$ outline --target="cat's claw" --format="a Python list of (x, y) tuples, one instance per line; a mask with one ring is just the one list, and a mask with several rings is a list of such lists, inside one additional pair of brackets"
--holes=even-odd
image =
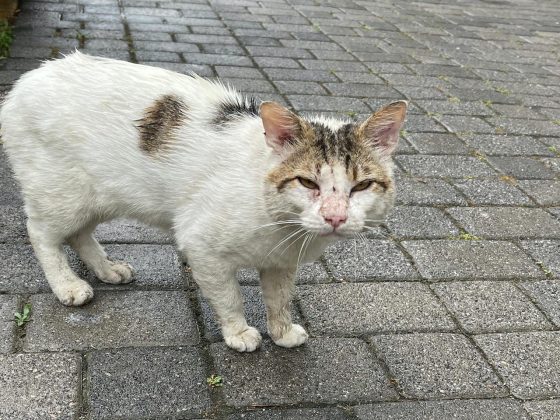
[(131, 265), (125, 262), (117, 261), (112, 261), (108, 263), (111, 265), (106, 269), (102, 275), (98, 276), (101, 281), (105, 283), (114, 284), (125, 284), (130, 283), (133, 279), (134, 271)]
[(224, 337), (226, 345), (235, 350), (241, 352), (252, 352), (256, 350), (260, 345), (262, 340), (261, 336), (257, 329), (252, 327), (248, 327), (247, 329), (240, 333)]
[(276, 340), (274, 340), (275, 344), (282, 347), (290, 348), (294, 347), (299, 346), (306, 342), (308, 338), (308, 334), (302, 326), (298, 324), (292, 324), (291, 327), (283, 336)]
[(92, 287), (85, 281), (80, 280), (72, 282), (67, 285), (62, 286), (54, 290), (55, 294), (61, 303), (67, 306), (80, 306), (88, 302), (93, 298), (94, 294)]

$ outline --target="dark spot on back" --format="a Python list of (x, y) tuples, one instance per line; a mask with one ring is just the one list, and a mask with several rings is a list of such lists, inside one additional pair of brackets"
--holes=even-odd
[(219, 104), (215, 118), (210, 122), (214, 125), (219, 127), (231, 122), (236, 119), (244, 116), (257, 117), (259, 116), (259, 111), (257, 102), (254, 97), (246, 98), (238, 97)]
[(145, 152), (149, 154), (154, 154), (164, 149), (174, 141), (174, 132), (182, 123), (186, 117), (188, 107), (178, 97), (171, 95), (164, 95), (153, 103), (150, 107), (146, 109), (143, 118), (137, 120), (138, 124), (137, 127), (140, 133), (140, 148)]

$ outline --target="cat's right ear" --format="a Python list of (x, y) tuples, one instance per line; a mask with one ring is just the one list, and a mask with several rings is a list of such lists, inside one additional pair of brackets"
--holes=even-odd
[(273, 149), (276, 153), (281, 154), (285, 153), (289, 146), (294, 144), (298, 135), (301, 131), (301, 121), (299, 117), (281, 105), (275, 102), (263, 102), (260, 107), (260, 114), (265, 132), (265, 137), (267, 145)]

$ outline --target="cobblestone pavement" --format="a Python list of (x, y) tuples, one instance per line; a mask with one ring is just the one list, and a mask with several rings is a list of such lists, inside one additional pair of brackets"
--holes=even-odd
[[(116, 222), (99, 227), (98, 235), (113, 257), (128, 259), (137, 268), (138, 280), (129, 286), (110, 287), (95, 280), (74, 258), (76, 269), (91, 280), (98, 291), (94, 302), (83, 308), (63, 308), (51, 295), (27, 241), (19, 193), (1, 153), (0, 175), (0, 419), (76, 418), (375, 419), (559, 419), (560, 407), (560, 10), (555, 0), (433, 0), (428, 2), (337, 0), (191, 0), (181, 1), (107, 0), (22, 1), (11, 58), (1, 63), (0, 82), (5, 90), (22, 72), (39, 66), (39, 60), (80, 48), (83, 52), (226, 79), (247, 93), (285, 103), (299, 110), (363, 118), (379, 105), (405, 97), (412, 103), (397, 158), (399, 202), (385, 226), (369, 237), (367, 246), (349, 241), (330, 248), (319, 262), (301, 271), (294, 314), (311, 331), (308, 345), (294, 350), (279, 349), (266, 340), (261, 351), (240, 355), (225, 348), (207, 307), (176, 255), (169, 238), (132, 222)], [(264, 312), (254, 271), (238, 273), (248, 305), (248, 318), (264, 332)], [(32, 304), (32, 321), (19, 329), (12, 320), (14, 311), (27, 302)], [(223, 387), (209, 388), (205, 380), (213, 373), (223, 376)]]

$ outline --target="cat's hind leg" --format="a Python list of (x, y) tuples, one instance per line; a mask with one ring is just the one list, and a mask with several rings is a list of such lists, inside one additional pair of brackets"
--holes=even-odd
[(65, 241), (65, 233), (51, 224), (38, 218), (30, 218), (27, 223), (28, 232), (31, 243), (48, 282), (53, 292), (63, 305), (72, 306), (79, 306), (89, 301), (93, 298), (93, 289), (87, 282), (81, 279), (73, 272), (68, 263), (67, 256), (63, 248), (63, 244)]
[(107, 256), (103, 248), (93, 236), (93, 232), (95, 228), (96, 224), (91, 224), (68, 238), (68, 242), (73, 249), (77, 252), (81, 260), (94, 272), (98, 279), (105, 283), (116, 284), (123, 284), (130, 283), (133, 279), (134, 272), (132, 267), (128, 263), (119, 261), (111, 261)]

